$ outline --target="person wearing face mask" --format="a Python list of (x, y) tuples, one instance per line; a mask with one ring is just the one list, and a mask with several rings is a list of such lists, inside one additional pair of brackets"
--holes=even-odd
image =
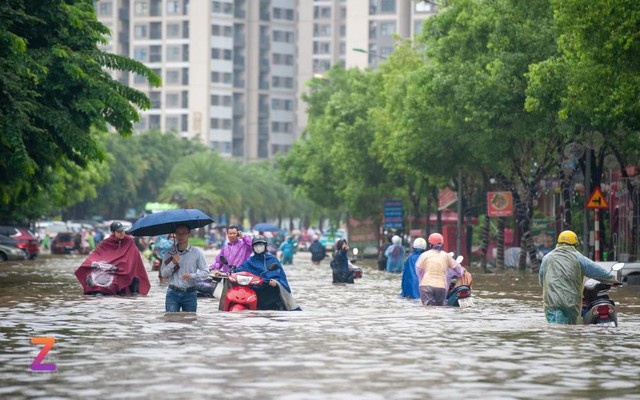
[[(253, 238), (252, 243), (253, 254), (243, 263), (237, 268), (236, 272), (246, 271), (263, 278), (264, 284), (260, 287), (253, 287), (257, 295), (258, 299), (257, 309), (262, 310), (300, 310), (295, 301), (291, 295), (291, 290), (284, 270), (278, 258), (272, 254), (267, 249), (267, 241), (265, 237), (259, 235)], [(275, 264), (279, 267), (269, 271), (269, 267)]]

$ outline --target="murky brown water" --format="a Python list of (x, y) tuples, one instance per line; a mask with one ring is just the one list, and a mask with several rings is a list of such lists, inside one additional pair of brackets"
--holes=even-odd
[[(214, 299), (199, 299), (199, 313), (164, 315), (164, 290), (153, 281), (149, 296), (136, 298), (86, 298), (72, 273), (84, 258), (77, 256), (43, 258), (25, 263), (0, 263), (0, 398), (226, 398), (295, 399), (528, 399), (545, 397), (551, 399), (640, 399), (640, 343), (640, 287), (622, 287), (610, 294), (619, 304), (619, 327), (551, 326), (545, 322), (536, 276), (475, 274), (475, 309), (429, 308), (397, 298), (401, 279), (365, 266), (365, 276), (353, 286), (332, 286), (328, 264), (317, 268), (307, 261), (308, 254), (301, 253), (286, 270), (294, 295), (304, 312), (251, 312), (234, 314), (219, 312)], [(43, 362), (57, 364), (56, 372), (34, 372), (29, 368), (41, 348), (31, 344), (30, 337), (54, 337), (57, 343)]]

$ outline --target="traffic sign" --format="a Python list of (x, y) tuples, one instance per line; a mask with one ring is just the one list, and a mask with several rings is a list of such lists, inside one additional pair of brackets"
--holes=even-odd
[(404, 229), (404, 217), (402, 201), (400, 200), (395, 200), (389, 199), (384, 201), (383, 212), (383, 224), (384, 228), (399, 229)]
[(606, 201), (599, 187), (595, 187), (587, 203), (586, 207), (590, 209), (606, 209), (608, 206)]

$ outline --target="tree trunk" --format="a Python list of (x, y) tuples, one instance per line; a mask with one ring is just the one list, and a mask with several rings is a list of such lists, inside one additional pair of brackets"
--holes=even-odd
[(481, 261), (481, 267), (486, 274), (487, 270), (487, 256), (489, 240), (490, 224), (490, 219), (487, 214), (484, 220), (482, 234), (481, 252), (482, 256)]
[(496, 262), (496, 271), (503, 272), (505, 267), (504, 262), (505, 240), (504, 242), (505, 222), (505, 217), (499, 217), (498, 220), (497, 245), (497, 250), (495, 264)]

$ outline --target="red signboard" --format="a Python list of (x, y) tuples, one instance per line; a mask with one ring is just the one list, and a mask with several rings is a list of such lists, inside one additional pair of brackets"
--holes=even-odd
[(457, 201), (457, 193), (447, 187), (447, 188), (439, 191), (438, 196), (438, 210), (444, 210), (449, 206)]
[(488, 217), (505, 217), (513, 215), (513, 198), (511, 192), (487, 192), (487, 197)]

